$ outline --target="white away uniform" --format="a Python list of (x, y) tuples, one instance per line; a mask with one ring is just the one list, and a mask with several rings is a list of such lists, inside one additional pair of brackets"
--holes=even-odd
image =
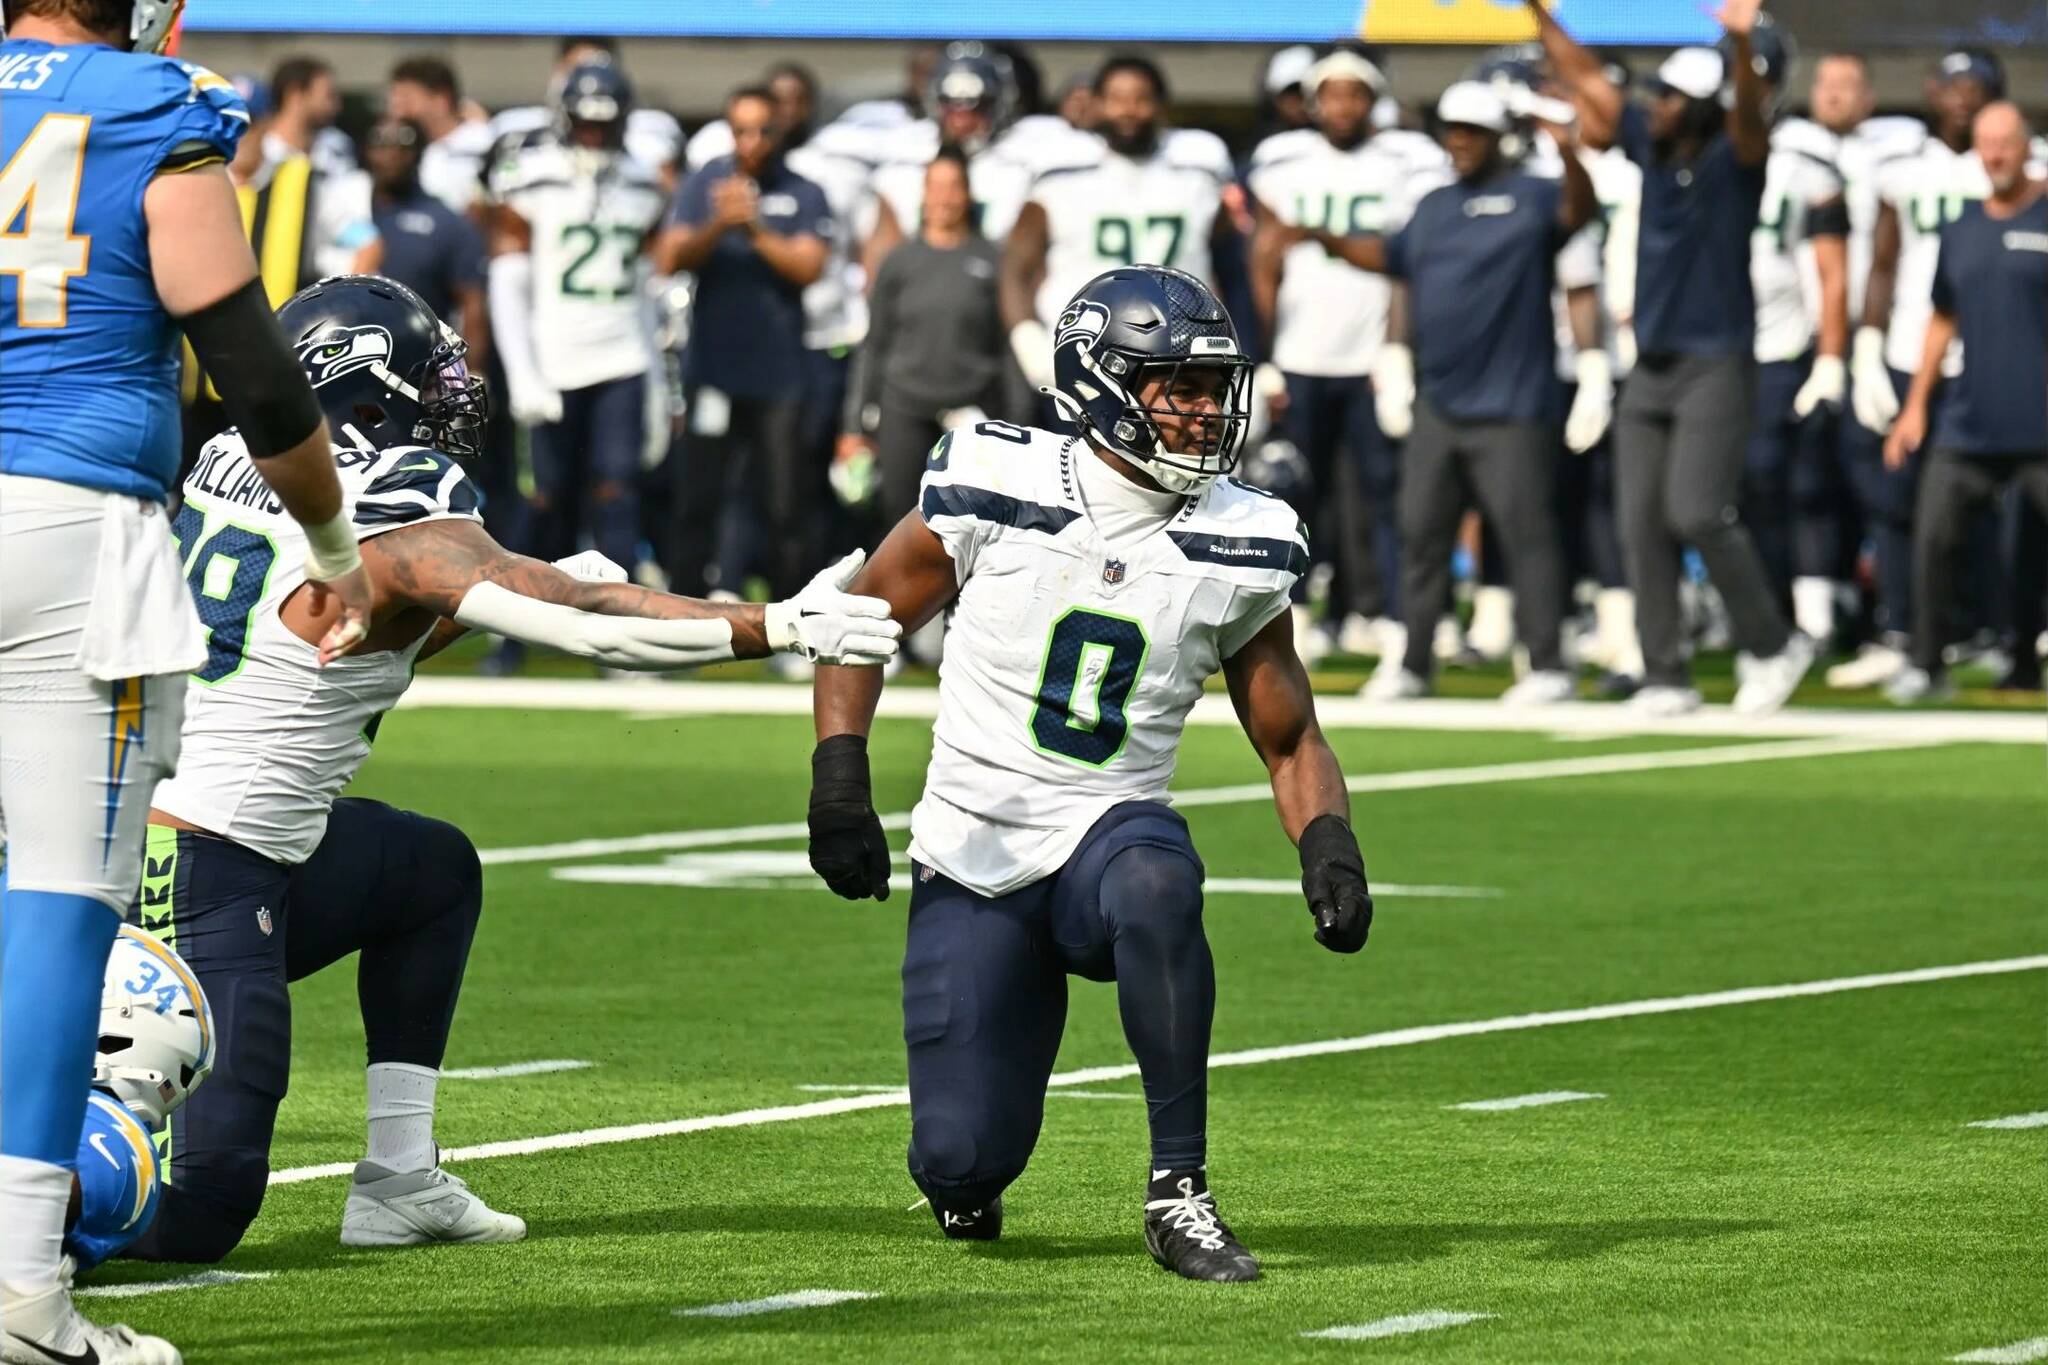
[(1233, 168), (1223, 142), (1209, 133), (1176, 129), (1163, 132), (1157, 151), (1139, 161), (1109, 151), (1105, 143), (1088, 161), (1046, 171), (1034, 182), (1029, 198), (1045, 208), (1049, 231), (1045, 277), (1035, 299), (1039, 320), (1050, 329), (1074, 294), (1093, 278), (1117, 266), (1140, 264), (1172, 267), (1213, 282), (1210, 242), (1224, 187), (1233, 179)]
[(1822, 126), (1804, 119), (1788, 119), (1773, 128), (1759, 221), (1752, 238), (1751, 275), (1757, 311), (1755, 355), (1759, 363), (1797, 361), (1814, 346), (1819, 320), (1819, 286), (1809, 247), (1809, 221), (1813, 207), (1843, 197), (1844, 181), (1839, 165), (1839, 140)]
[[(303, 862), (321, 842), (332, 804), (368, 755), (376, 720), (404, 694), (425, 635), (402, 650), (353, 655), (320, 667), (316, 648), (286, 628), (278, 613), (305, 580), (306, 538), (259, 476), (239, 434), (230, 430), (207, 443), (183, 489), (184, 505), (174, 526), (208, 639), (207, 661), (190, 676), (183, 733), (185, 759), (176, 777), (156, 787), (155, 806), (286, 866)], [(424, 447), (335, 446), (344, 502), (361, 540), (436, 519), (480, 520), (477, 490), (454, 459)]]
[[(872, 189), (888, 205), (905, 238), (914, 238), (919, 232), (925, 174), (941, 143), (936, 122), (921, 120), (891, 137), (888, 161), (875, 172)], [(1006, 239), (1032, 185), (1032, 172), (997, 143), (973, 154), (968, 160), (968, 178), (977, 229), (986, 239), (999, 244)]]
[[(1316, 129), (1298, 129), (1270, 136), (1254, 150), (1247, 181), (1255, 197), (1285, 225), (1326, 229), (1339, 235), (1392, 234), (1406, 223), (1417, 199), (1448, 179), (1448, 162), (1439, 151), (1435, 169), (1421, 169), (1405, 150), (1390, 146), (1384, 133), (1348, 150), (1336, 147)], [(1287, 373), (1317, 376), (1368, 375), (1385, 336), (1392, 288), (1383, 275), (1358, 270), (1312, 242), (1301, 242), (1287, 253), (1279, 291), (1272, 361)]]
[[(1966, 204), (1989, 196), (1989, 176), (1973, 149), (1957, 153), (1938, 137), (1929, 136), (1914, 154), (1886, 161), (1879, 175), (1879, 196), (1899, 215), (1900, 245), (1885, 355), (1888, 367), (1909, 376), (1918, 371), (1926, 328), (1932, 314), (1932, 289), (1943, 228), (1957, 220)], [(1943, 373), (1951, 377), (1961, 372), (1963, 360), (1960, 338), (1950, 347)]]
[(1869, 118), (1841, 138), (1838, 162), (1844, 182), (1844, 195), (1850, 220), (1848, 251), (1850, 314), (1853, 326), (1862, 316), (1865, 289), (1874, 253), (1874, 233), (1880, 206), (1880, 177), (1892, 159), (1915, 154), (1930, 135), (1926, 124), (1918, 118), (1887, 116)]
[(952, 558), (960, 587), (941, 671), (940, 704), (925, 792), (912, 817), (912, 858), (978, 893), (999, 896), (1060, 869), (1098, 817), (1122, 802), (1166, 800), (1184, 724), (1208, 677), (1288, 606), (1290, 591), (1309, 560), (1295, 515), (1285, 503), (1231, 480), (1219, 480), (1147, 535), (1107, 540), (1086, 490), (1095, 473), (1112, 473), (1081, 440), (997, 422), (952, 432), (935, 449), (922, 483), (920, 513)]
[(644, 247), (665, 208), (665, 199), (654, 173), (629, 156), (572, 149), (547, 132), (503, 149), (489, 176), (491, 197), (519, 214), (530, 227), (534, 293), (530, 340), (541, 378), (557, 391), (566, 392), (646, 373), (651, 364), (649, 322), (642, 295), (647, 272)]

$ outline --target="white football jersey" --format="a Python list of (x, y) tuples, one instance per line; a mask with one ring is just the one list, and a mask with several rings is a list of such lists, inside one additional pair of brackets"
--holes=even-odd
[[(1942, 229), (1959, 218), (1966, 203), (1989, 196), (1989, 177), (1974, 150), (1955, 151), (1937, 137), (1929, 136), (1915, 154), (1886, 161), (1879, 175), (1879, 194), (1898, 213), (1900, 246), (1885, 358), (1890, 368), (1909, 375), (1918, 371), (1926, 328), (1932, 314), (1932, 290)], [(1962, 362), (1960, 339), (1947, 355), (1943, 372), (1951, 376), (1960, 373)]]
[(1617, 379), (1628, 372), (1624, 361), (1633, 355), (1633, 345), (1622, 345), (1623, 331), (1632, 326), (1643, 172), (1621, 147), (1615, 147), (1585, 156), (1601, 211), (1601, 300), (1608, 350)]
[(1077, 461), (1099, 458), (1079, 439), (997, 422), (953, 432), (934, 449), (921, 485), (920, 514), (951, 555), (960, 587), (941, 669), (939, 710), (926, 789), (912, 816), (912, 858), (985, 895), (1001, 895), (1059, 870), (1097, 818), (1122, 802), (1166, 800), (1184, 724), (1208, 677), (1289, 605), (1289, 593), (1309, 561), (1297, 518), (1286, 503), (1229, 479), (1218, 480), (1152, 535), (1113, 545), (1099, 532), (1078, 489)]
[(649, 271), (644, 249), (667, 204), (656, 175), (631, 157), (570, 148), (546, 132), (502, 148), (489, 176), (491, 196), (520, 215), (530, 227), (534, 291), (532, 344), (542, 377), (557, 390), (570, 391), (646, 373), (653, 361), (643, 294)]
[[(1298, 129), (1270, 136), (1254, 150), (1247, 179), (1252, 193), (1282, 224), (1330, 231), (1339, 235), (1391, 234), (1406, 223), (1417, 199), (1448, 179), (1448, 162), (1439, 151), (1436, 171), (1418, 170), (1411, 157), (1389, 147), (1384, 133), (1348, 150), (1338, 148), (1316, 129)], [(1317, 376), (1368, 375), (1385, 336), (1392, 288), (1383, 275), (1359, 270), (1311, 242), (1300, 242), (1285, 257), (1278, 297), (1272, 361), (1288, 373)]]
[[(940, 133), (935, 122), (921, 119), (890, 138), (890, 159), (874, 173), (873, 190), (888, 205), (902, 233), (909, 239), (919, 232), (926, 170), (940, 148)], [(969, 187), (979, 234), (998, 245), (1006, 239), (1031, 188), (1032, 172), (1002, 149), (1008, 140), (975, 152), (968, 160)]]
[[(184, 504), (173, 528), (208, 641), (208, 659), (189, 681), (178, 773), (155, 789), (153, 806), (287, 866), (305, 862), (324, 837), (329, 810), (369, 753), (377, 721), (406, 692), (424, 635), (405, 649), (348, 656), (321, 667), (316, 649), (284, 626), (279, 609), (305, 581), (306, 537), (262, 480), (239, 434), (231, 430), (207, 443), (183, 489)], [(361, 540), (437, 519), (480, 521), (478, 492), (460, 466), (447, 455), (415, 445), (378, 449), (363, 443), (334, 447), (345, 507)]]
[[(1558, 250), (1554, 262), (1555, 278), (1552, 299), (1556, 374), (1567, 385), (1576, 382), (1577, 337), (1570, 319), (1568, 292), (1601, 287), (1604, 271), (1604, 230), (1601, 221), (1587, 223)], [(1565, 166), (1556, 143), (1546, 136), (1535, 138), (1519, 167), (1525, 174), (1562, 182)], [(1591, 153), (1579, 153), (1591, 179)]]
[(1028, 198), (1043, 205), (1050, 230), (1045, 275), (1036, 298), (1036, 310), (1043, 325), (1052, 328), (1071, 297), (1096, 276), (1121, 265), (1145, 264), (1173, 267), (1213, 282), (1210, 242), (1224, 187), (1233, 176), (1227, 150), (1215, 136), (1190, 130), (1168, 130), (1153, 154), (1139, 161), (1111, 152), (1101, 143), (1089, 161), (1043, 172), (1034, 183)]
[(1796, 361), (1812, 347), (1818, 329), (1818, 278), (1810, 259), (1808, 224), (1813, 207), (1842, 197), (1845, 185), (1839, 165), (1839, 140), (1822, 126), (1805, 119), (1787, 119), (1772, 129), (1771, 150), (1765, 167), (1765, 188), (1751, 250), (1751, 277), (1757, 312), (1755, 355), (1758, 362)]
[(1848, 241), (1849, 299), (1852, 327), (1860, 321), (1869, 272), (1874, 254), (1874, 233), (1880, 205), (1879, 175), (1891, 159), (1915, 154), (1930, 135), (1926, 124), (1916, 117), (1883, 116), (1867, 119), (1841, 139), (1839, 163), (1845, 186), (1844, 194), (1850, 220), (1850, 233)]

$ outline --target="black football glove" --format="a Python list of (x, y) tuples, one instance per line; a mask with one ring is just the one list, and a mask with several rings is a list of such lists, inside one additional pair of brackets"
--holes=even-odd
[(873, 808), (866, 738), (844, 733), (819, 742), (812, 758), (813, 776), (808, 815), (810, 864), (833, 892), (846, 899), (887, 901), (889, 894), (890, 854), (878, 815)]
[(1336, 814), (1318, 816), (1305, 829), (1297, 842), (1303, 870), (1303, 890), (1315, 924), (1315, 940), (1331, 951), (1348, 954), (1360, 951), (1367, 941), (1373, 916), (1373, 905), (1366, 879), (1362, 856), (1350, 826)]

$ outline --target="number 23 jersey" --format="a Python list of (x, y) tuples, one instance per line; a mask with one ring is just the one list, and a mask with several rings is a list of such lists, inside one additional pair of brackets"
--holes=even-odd
[(1077, 461), (1098, 459), (1085, 443), (1052, 433), (991, 422), (950, 434), (933, 449), (920, 491), (920, 514), (951, 556), (960, 588), (941, 669), (940, 705), (926, 790), (912, 817), (912, 858), (985, 895), (1002, 895), (1058, 870), (1100, 814), (1123, 802), (1166, 799), (1185, 722), (1209, 677), (1283, 610), (1309, 556), (1297, 519), (1287, 504), (1228, 479), (1218, 480), (1155, 533), (1113, 545), (1098, 532), (1077, 489)]
[[(207, 443), (183, 489), (184, 503), (174, 527), (189, 586), (208, 636), (208, 658), (189, 681), (179, 771), (156, 788), (153, 806), (283, 864), (296, 865), (309, 857), (324, 836), (329, 809), (368, 755), (377, 721), (407, 689), (423, 636), (404, 649), (352, 655), (320, 667), (316, 649), (284, 626), (279, 610), (305, 581), (306, 537), (262, 482), (238, 433), (230, 430)], [(433, 520), (481, 520), (479, 494), (452, 457), (422, 447), (335, 446), (343, 499), (361, 541)]]

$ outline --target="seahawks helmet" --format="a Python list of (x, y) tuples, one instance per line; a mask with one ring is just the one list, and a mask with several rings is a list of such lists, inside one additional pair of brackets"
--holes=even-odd
[[(1110, 270), (1079, 290), (1063, 312), (1054, 333), (1054, 404), (1094, 442), (1134, 463), (1171, 492), (1195, 493), (1235, 468), (1249, 421), (1251, 363), (1221, 302), (1203, 282), (1182, 271), (1154, 266), (1132, 266)], [(1219, 413), (1207, 422), (1198, 449), (1179, 452), (1168, 450), (1156, 418), (1186, 415), (1172, 393), (1183, 373), (1194, 369), (1220, 373)], [(1154, 406), (1145, 406), (1140, 394), (1151, 380), (1165, 380)]]
[(632, 87), (625, 76), (608, 61), (586, 63), (572, 69), (563, 79), (554, 100), (557, 129), (564, 140), (571, 140), (571, 133), (578, 127), (596, 128), (600, 131), (603, 146), (611, 151), (623, 148), (628, 119), (634, 106)]
[(478, 455), (488, 414), (488, 398), (481, 379), (467, 371), (467, 344), (410, 289), (383, 276), (332, 276), (300, 292), (278, 309), (278, 318), (335, 433), (349, 427), (378, 447), (418, 442), (461, 459)]
[(948, 108), (972, 108), (984, 114), (989, 131), (962, 150), (975, 153), (1006, 126), (1016, 111), (1017, 97), (1015, 76), (1009, 58), (976, 41), (950, 44), (934, 69), (926, 92), (925, 105), (934, 118), (941, 118)]
[(1539, 44), (1518, 44), (1492, 49), (1469, 69), (1466, 79), (1496, 87), (1518, 87), (1532, 92), (1540, 89), (1544, 82), (1545, 53)]
[(214, 1068), (217, 1035), (210, 1006), (195, 975), (179, 955), (135, 925), (124, 925), (117, 934), (105, 972), (92, 1085), (106, 1090), (155, 1127), (162, 1125)]

